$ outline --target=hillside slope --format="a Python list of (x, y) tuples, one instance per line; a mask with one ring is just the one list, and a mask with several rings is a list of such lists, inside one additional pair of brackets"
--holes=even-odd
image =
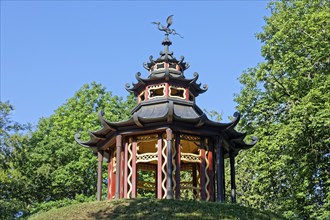
[(90, 219), (244, 219), (248, 220), (255, 219), (264, 219), (279, 220), (284, 218), (269, 212), (263, 212), (255, 209), (229, 204), (221, 204), (208, 202), (190, 201), (164, 200), (146, 199), (131, 199), (129, 200), (114, 200), (110, 202), (106, 201), (98, 202), (93, 202), (77, 204), (64, 207), (58, 209), (54, 209), (44, 213), (37, 214), (29, 218), (29, 220), (51, 220)]

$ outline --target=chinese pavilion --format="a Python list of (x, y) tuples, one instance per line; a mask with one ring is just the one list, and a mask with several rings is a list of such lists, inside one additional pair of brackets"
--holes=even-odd
[[(116, 122), (109, 122), (103, 116), (103, 112), (99, 112), (99, 120), (103, 126), (99, 131), (89, 132), (90, 138), (87, 142), (80, 140), (80, 135), (76, 134), (75, 139), (80, 145), (92, 149), (98, 156), (97, 200), (101, 200), (102, 190), (102, 163), (105, 157), (108, 163), (108, 199), (135, 198), (143, 190), (154, 193), (155, 197), (159, 199), (186, 199), (195, 199), (224, 202), (225, 198), (225, 183), (224, 160), (229, 157), (230, 163), (231, 197), (232, 202), (236, 203), (235, 170), (235, 158), (240, 150), (250, 148), (257, 142), (257, 138), (252, 138), (252, 143), (244, 143), (245, 133), (238, 132), (234, 129), (240, 119), (240, 114), (234, 113), (234, 120), (228, 123), (220, 123), (209, 120), (205, 114), (196, 104), (195, 99), (207, 90), (207, 85), (202, 86), (197, 81), (199, 76), (196, 72), (191, 80), (186, 78), (183, 72), (191, 66), (184, 61), (183, 55), (178, 61), (169, 50), (170, 42), (168, 35), (178, 35), (174, 29), (170, 29), (172, 22), (172, 15), (167, 20), (167, 26), (162, 25), (158, 22), (153, 22), (158, 25), (158, 29), (165, 32), (165, 37), (162, 43), (164, 50), (160, 52), (160, 56), (155, 61), (151, 55), (149, 61), (143, 65), (149, 74), (147, 78), (142, 78), (140, 73), (136, 74), (137, 83), (126, 85), (126, 89), (134, 94), (137, 99), (137, 106), (131, 111), (132, 115), (128, 120)], [(154, 181), (146, 181), (139, 177), (147, 172)]]

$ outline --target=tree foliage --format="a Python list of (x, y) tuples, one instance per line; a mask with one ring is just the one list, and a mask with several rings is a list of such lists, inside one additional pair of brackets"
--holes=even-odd
[[(82, 132), (82, 138), (88, 139), (88, 130), (98, 130), (101, 125), (97, 118), (98, 111), (104, 110), (106, 118), (111, 121), (117, 121), (125, 119), (130, 113), (131, 108), (134, 106), (135, 102), (131, 95), (125, 101), (117, 96), (114, 96), (101, 85), (93, 82), (85, 85), (80, 89), (48, 118), (42, 118), (39, 122), (35, 131), (31, 132), (30, 136), (24, 146), (25, 156), (17, 166), (13, 167), (13, 172), (18, 172), (24, 174), (25, 181), (13, 177), (12, 179), (24, 185), (20, 192), (15, 193), (5, 189), (13, 200), (18, 200), (24, 203), (23, 208), (19, 209), (14, 208), (14, 214), (20, 212), (23, 216), (40, 211), (69, 204), (88, 200), (95, 198), (96, 190), (97, 159), (90, 150), (82, 147), (77, 144), (74, 139), (74, 135), (78, 132)], [(8, 168), (6, 176), (11, 171)]]
[[(15, 216), (19, 210), (23, 210), (26, 205), (26, 200), (25, 191), (28, 189), (24, 183), (28, 181), (20, 170), (16, 169), (19, 166), (23, 165), (24, 158), (26, 157), (26, 150), (23, 148), (28, 140), (28, 136), (24, 132), (30, 129), (30, 126), (21, 124), (12, 120), (11, 115), (14, 108), (9, 102), (0, 102), (0, 211), (0, 219), (5, 219), (11, 216)], [(13, 195), (17, 195), (14, 198)]]
[(238, 104), (238, 110), (243, 114), (242, 127), (248, 132), (260, 138), (259, 144), (252, 149), (241, 154), (238, 160), (238, 191), (242, 194), (241, 202), (256, 207), (281, 211), (286, 217), (302, 219), (325, 219), (330, 216), (330, 92), (330, 33), (330, 17), (329, 2), (321, 0), (307, 0), (301, 1), (292, 0), (288, 1), (278, 1), (270, 3), (271, 16), (265, 19), (266, 23), (262, 32), (256, 36), (263, 43), (262, 52), (265, 61), (243, 73), (240, 79), (242, 89), (235, 99)]

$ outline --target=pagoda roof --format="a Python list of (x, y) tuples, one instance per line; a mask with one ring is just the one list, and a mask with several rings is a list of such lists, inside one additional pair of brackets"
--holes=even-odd
[(99, 119), (102, 125), (102, 128), (94, 132), (89, 131), (90, 140), (86, 141), (82, 141), (79, 134), (75, 134), (75, 140), (81, 145), (85, 147), (97, 149), (101, 147), (111, 139), (118, 133), (128, 133), (143, 129), (144, 130), (152, 129), (155, 127), (159, 127), (160, 124), (166, 127), (171, 127), (172, 124), (180, 125), (182, 129), (211, 132), (213, 134), (222, 135), (237, 154), (239, 150), (251, 148), (256, 143), (256, 139), (254, 138), (252, 143), (245, 143), (244, 140), (246, 133), (240, 133), (234, 129), (240, 119), (240, 114), (236, 112), (232, 121), (227, 123), (216, 122), (209, 120), (203, 111), (196, 105), (192, 102), (188, 102), (175, 99), (165, 98), (145, 103), (140, 103), (132, 112), (132, 116), (127, 120), (116, 122), (109, 122), (104, 117), (103, 111), (99, 111)]
[[(197, 81), (200, 75), (195, 72), (192, 79), (185, 78), (184, 71), (190, 67), (189, 63), (185, 62), (182, 55), (178, 61), (174, 56), (172, 51), (169, 51), (169, 47), (172, 43), (168, 37), (170, 34), (181, 36), (173, 29), (166, 27), (159, 27), (159, 23), (156, 22), (158, 29), (165, 32), (165, 37), (162, 43), (164, 50), (160, 52), (160, 56), (155, 61), (151, 55), (149, 61), (143, 64), (144, 68), (148, 70), (149, 74), (147, 78), (142, 78), (140, 71), (136, 75), (137, 83), (126, 84), (126, 90), (135, 94), (135, 97), (140, 97), (139, 104), (132, 110), (130, 119), (117, 122), (111, 122), (105, 119), (103, 111), (98, 112), (99, 120), (102, 124), (102, 128), (96, 131), (88, 131), (90, 140), (84, 141), (80, 139), (80, 134), (75, 134), (75, 140), (84, 147), (91, 148), (95, 151), (115, 146), (115, 136), (119, 134), (129, 137), (136, 135), (140, 135), (163, 132), (167, 127), (179, 133), (212, 137), (221, 136), (224, 141), (227, 152), (232, 151), (237, 155), (240, 150), (249, 148), (256, 144), (257, 138), (252, 138), (252, 143), (244, 143), (245, 134), (234, 130), (240, 119), (240, 114), (236, 112), (233, 120), (227, 123), (216, 122), (209, 119), (206, 115), (195, 103), (194, 98), (208, 90), (207, 84), (202, 86)], [(181, 87), (188, 90), (189, 94), (188, 98), (166, 95), (155, 98), (148, 96), (144, 99), (140, 99), (148, 92), (152, 86), (158, 87), (170, 88), (161, 84), (169, 84), (166, 86)], [(190, 100), (190, 92), (193, 96)], [(146, 90), (145, 94), (141, 93)]]

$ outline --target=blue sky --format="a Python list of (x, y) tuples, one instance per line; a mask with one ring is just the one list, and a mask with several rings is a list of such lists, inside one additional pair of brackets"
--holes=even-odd
[(148, 76), (142, 65), (150, 55), (157, 57), (163, 48), (161, 44), (164, 35), (150, 22), (157, 21), (164, 23), (168, 15), (174, 14), (173, 28), (185, 38), (170, 36), (173, 44), (170, 48), (178, 59), (182, 54), (191, 66), (185, 73), (186, 78), (192, 78), (195, 71), (200, 75), (199, 82), (209, 85), (208, 91), (197, 98), (197, 103), (201, 109), (214, 110), (224, 114), (224, 120), (234, 113), (236, 104), (233, 100), (234, 94), (240, 92), (240, 84), (237, 79), (243, 71), (263, 61), (260, 51), (261, 44), (255, 37), (265, 23), (263, 17), (269, 15), (266, 1), (162, 1), (158, 2), (146, 1), (1, 1), (1, 101), (10, 101), (16, 108), (12, 116), (14, 120), (23, 123), (29, 122), (36, 124), (41, 117), (48, 117), (84, 84), (94, 81), (101, 83), (115, 95), (126, 97), (125, 84), (135, 82), (135, 73), (141, 71), (143, 78)]

